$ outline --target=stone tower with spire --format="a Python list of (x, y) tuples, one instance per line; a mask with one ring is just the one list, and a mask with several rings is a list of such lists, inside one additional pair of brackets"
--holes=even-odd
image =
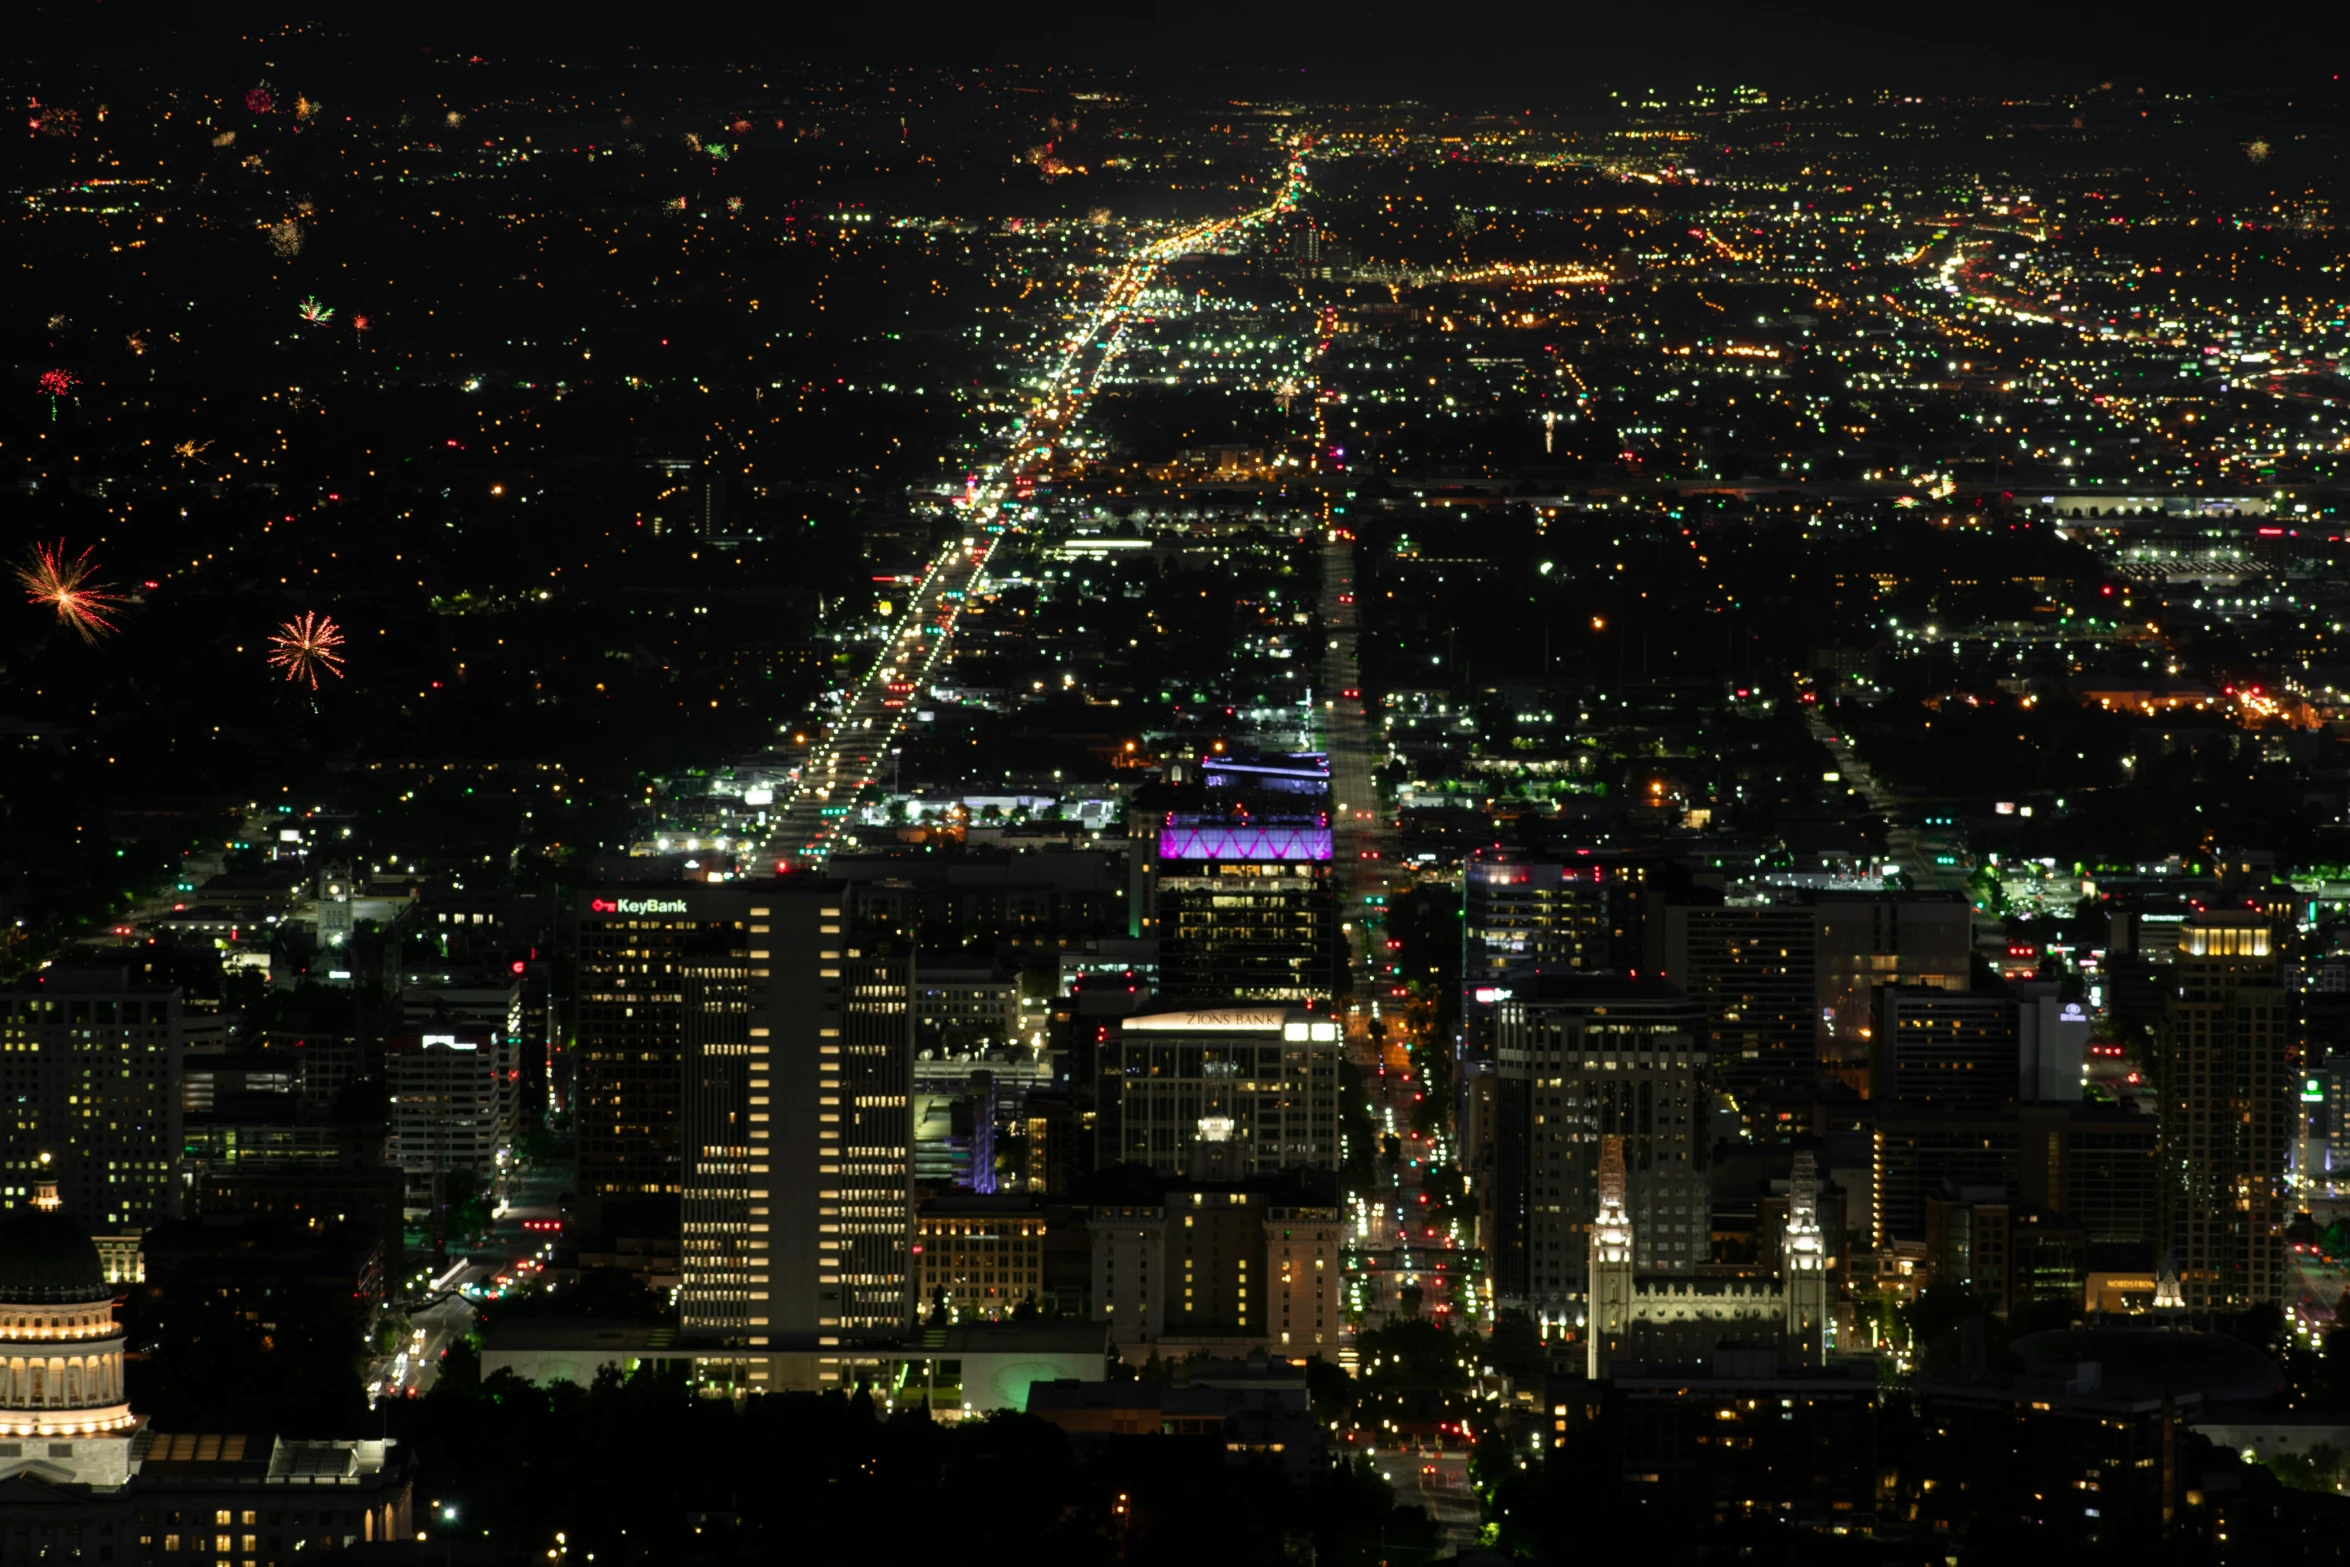
[(1598, 1206), (1589, 1242), (1589, 1306), (1587, 1326), (1587, 1376), (1599, 1379), (1609, 1356), (1631, 1328), (1634, 1289), (1632, 1230), (1627, 1207), (1623, 1137), (1611, 1135), (1602, 1138), (1598, 1174)]

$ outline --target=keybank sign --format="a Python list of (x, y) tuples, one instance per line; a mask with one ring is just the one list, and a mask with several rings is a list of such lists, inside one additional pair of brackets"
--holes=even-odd
[(598, 898), (591, 900), (591, 911), (599, 913), (616, 913), (628, 915), (665, 914), (683, 914), (687, 912), (687, 902), (683, 899), (647, 899), (625, 898), (614, 900)]

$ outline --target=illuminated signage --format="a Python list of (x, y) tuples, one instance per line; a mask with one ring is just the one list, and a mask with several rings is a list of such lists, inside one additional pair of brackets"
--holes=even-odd
[(591, 912), (633, 915), (652, 914), (683, 914), (688, 911), (685, 899), (651, 899), (623, 898), (615, 900), (598, 898), (591, 900)]
[(2060, 1020), (2067, 1023), (2086, 1022), (2087, 1018), (2080, 1003), (2076, 1002), (2066, 1002), (2063, 1007)]
[(2322, 1079), (2314, 1077), (2305, 1078), (2300, 1098), (2306, 1103), (2322, 1103), (2326, 1099)]

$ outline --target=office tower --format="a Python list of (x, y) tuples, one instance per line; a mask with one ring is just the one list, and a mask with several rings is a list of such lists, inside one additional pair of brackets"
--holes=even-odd
[[(471, 928), (453, 923), (430, 932), (452, 949), (452, 966), (410, 971), (399, 997), (401, 1031), (420, 1035), (452, 1033), (471, 1038), (494, 1034), (514, 1040), (518, 1047), (519, 1086), (518, 1113), (526, 1124), (538, 1124), (547, 1110), (551, 1065), (550, 977), (553, 964), (543, 948), (536, 959), (519, 956), (466, 968), (455, 954), (469, 945), (497, 941), (515, 925), (491, 924)], [(461, 921), (469, 911), (436, 910), (439, 917)]]
[(463, 1170), (488, 1178), (497, 1171), (519, 1132), (520, 1048), (511, 1035), (501, 1031), (469, 1037), (447, 1034), (396, 1037), (385, 1041), (384, 1063), (390, 1137), (388, 1158), (411, 1177), (411, 1197), (430, 1197), (433, 1177)]
[(2237, 1311), (2278, 1301), (2282, 1295), (2286, 1160), (2291, 1142), (2289, 999), (2282, 987), (2267, 918), (2252, 913), (2204, 913), (2180, 925), (2154, 1065), (2162, 1165), (2162, 1238), (2176, 1266), (2185, 1304), (2192, 1311)]
[(1494, 1004), (1519, 978), (1533, 974), (1590, 970), (1632, 974), (1648, 964), (1649, 924), (1660, 892), (1658, 871), (1646, 861), (1585, 850), (1561, 856), (1530, 856), (1498, 848), (1472, 850), (1464, 871), (1462, 998), (1463, 1033), (1473, 1055), (1484, 1056), (1489, 1048)]
[(1299, 1168), (1336, 1169), (1338, 1161), (1337, 1073), (1343, 1050), (1340, 1025), (1326, 1015), (1282, 1007), (1215, 1007), (1130, 1016), (1101, 1047), (1097, 1090), (1097, 1163), (1140, 1165), (1166, 1175), (1189, 1172), (1201, 1144), (1218, 1144), (1220, 1160), (1243, 1176)]
[(2156, 1122), (2122, 1105), (2078, 1101), (2068, 1104), (2010, 1106), (1992, 1110), (1961, 1110), (1947, 1106), (1892, 1103), (1872, 1107), (1873, 1206), (1867, 1224), (1874, 1250), (1885, 1253), (1894, 1241), (1924, 1241), (1930, 1202), (1949, 1188), (2002, 1190), (2013, 1193), (2018, 1206), (2080, 1222), (2091, 1244), (2148, 1247), (2156, 1242), (2159, 1181)]
[[(900, 1330), (912, 1316), (912, 959), (894, 930), (847, 922), (839, 883), (786, 881), (741, 886), (742, 944), (731, 957), (682, 963), (679, 973), (683, 1150), (680, 1319), (686, 1329), (751, 1348)], [(752, 1355), (754, 1384), (768, 1374)]]
[(182, 1125), (180, 1094), (185, 1038), (182, 992), (175, 987), (132, 984), (123, 969), (48, 969), (29, 987), (0, 994), (0, 1194), (11, 1203), (29, 1200), (43, 1181), (54, 1182), (64, 1214), (91, 1230), (141, 1230), (175, 1214)]
[(2007, 1318), (2018, 1304), (2045, 1303), (2083, 1307), (2088, 1245), (2086, 1229), (2075, 1220), (2019, 1207), (2004, 1187), (1950, 1187), (1927, 1203), (1925, 1258), (1928, 1279), (1933, 1283), (1960, 1286), (1986, 1302), (1997, 1316)]
[(1646, 1271), (1688, 1272), (1710, 1254), (1707, 1019), (1704, 1010), (1666, 981), (1605, 976), (1546, 976), (1526, 982), (1497, 1008), (1496, 1083), (1492, 1259), (1498, 1299), (1554, 1316), (1568, 1315), (1586, 1293), (1585, 1252), (1600, 1200), (1599, 1156), (1603, 1143), (1617, 1145), (1625, 1170), (1624, 1209), (1638, 1239), (1628, 1263)]
[(1716, 1082), (1734, 1097), (1750, 1132), (1775, 1132), (1766, 1102), (1772, 1093), (1811, 1088), (1816, 1080), (1816, 921), (1812, 908), (1796, 906), (1672, 907), (1666, 911), (1666, 977), (1705, 1009)]
[(1087, 1219), (1091, 1258), (1091, 1296), (1093, 1319), (1107, 1323), (1119, 1344), (1148, 1342), (1163, 1335), (1166, 1309), (1165, 1225), (1167, 1216), (1163, 1202), (1156, 1199), (1093, 1205)]
[(2083, 1092), (2083, 1067), (2092, 1026), (2085, 998), (2053, 980), (2024, 980), (2009, 985), (2016, 999), (2018, 1031), (2017, 1098), (2026, 1103), (2067, 1103), (2081, 1100)]
[(917, 1047), (948, 1057), (974, 1057), (1015, 1044), (1028, 1043), (1020, 1037), (1019, 979), (988, 968), (949, 968), (925, 963), (919, 968), (914, 1000)]
[(1344, 954), (1331, 877), (1332, 833), (1327, 818), (1207, 817), (1168, 814), (1163, 821), (1140, 888), (1160, 942), (1159, 996), (1163, 1001), (1186, 1004), (1326, 1002), (1334, 995)]
[(1867, 1045), (1876, 1019), (1874, 993), (1889, 985), (1963, 991), (1970, 985), (1973, 958), (1972, 909), (1965, 895), (1920, 893), (1892, 895), (1819, 891), (1807, 897), (1816, 923), (1816, 955), (1818, 1052), (1822, 1075), (1839, 1077), (1857, 1089), (1867, 1080), (1872, 1055)]
[(1876, 992), (1891, 985), (1964, 991), (1971, 975), (1971, 914), (1965, 899), (1954, 895), (1811, 892), (1798, 904), (1671, 908), (1665, 914), (1664, 973), (1709, 1007), (1721, 1084), (1737, 1096), (1751, 1131), (1767, 1130), (1766, 1098), (1809, 1088), (1821, 1077), (1832, 1077), (1863, 1093), (1870, 1087)]
[(616, 892), (581, 895), (577, 911), (579, 955), (576, 1106), (580, 1195), (592, 1205), (646, 1198), (674, 1201), (680, 1190), (680, 1108), (686, 965), (736, 960), (747, 952), (749, 909), (755, 897), (747, 884), (628, 887)]
[(1026, 1191), (1049, 1196), (1065, 1196), (1084, 1161), (1079, 1145), (1079, 1127), (1075, 1106), (1065, 1092), (1032, 1094), (1026, 1101), (1022, 1119)]
[(1884, 986), (1877, 991), (1878, 1020), (1873, 1041), (1872, 1097), (1880, 1101), (1910, 1104), (1939, 1104), (1971, 1110), (1989, 1110), (2016, 1100), (2019, 1081), (2018, 1001), (2008, 994), (1959, 992), (1908, 986)]

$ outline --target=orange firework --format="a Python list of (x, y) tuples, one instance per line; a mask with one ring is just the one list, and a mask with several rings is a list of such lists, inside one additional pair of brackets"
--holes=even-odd
[(77, 557), (67, 557), (62, 539), (55, 545), (35, 544), (30, 563), (16, 567), (16, 576), (28, 591), (30, 602), (52, 605), (62, 619), (72, 626), (85, 642), (94, 643), (100, 634), (117, 629), (104, 613), (106, 607), (121, 601), (121, 596), (90, 579), (94, 568), (87, 548)]
[(286, 622), (270, 639), (277, 649), (269, 658), (269, 663), (283, 670), (289, 683), (306, 679), (313, 690), (319, 688), (318, 674), (320, 670), (341, 679), (343, 657), (334, 650), (344, 644), (344, 635), (331, 619), (306, 611), (300, 618)]

